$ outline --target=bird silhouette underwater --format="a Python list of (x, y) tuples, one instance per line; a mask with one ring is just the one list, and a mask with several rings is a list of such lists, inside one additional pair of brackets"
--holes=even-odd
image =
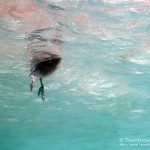
[(41, 97), (43, 101), (45, 100), (44, 85), (42, 81), (43, 78), (51, 74), (56, 70), (59, 65), (61, 61), (61, 58), (57, 55), (52, 55), (54, 54), (50, 55), (50, 57), (45, 59), (44, 60), (39, 62), (39, 61), (35, 59), (31, 65), (31, 73), (29, 75), (30, 79), (31, 77), (31, 82), (30, 89), (32, 92), (34, 85), (36, 77), (37, 78), (39, 78), (41, 86), (38, 91), (38, 96), (42, 96)]

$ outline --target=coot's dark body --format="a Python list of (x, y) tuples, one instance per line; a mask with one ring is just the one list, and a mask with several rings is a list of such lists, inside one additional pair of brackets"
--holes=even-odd
[(52, 73), (56, 70), (58, 66), (61, 61), (61, 58), (57, 56), (58, 57), (53, 57), (46, 60), (44, 60), (40, 62), (38, 62), (33, 65), (32, 64), (31, 72), (30, 76), (33, 76), (41, 78), (45, 77)]
[(40, 72), (41, 76), (46, 76), (55, 71), (57, 67), (60, 62), (61, 58), (52, 58), (52, 59), (38, 63), (36, 67), (36, 70)]

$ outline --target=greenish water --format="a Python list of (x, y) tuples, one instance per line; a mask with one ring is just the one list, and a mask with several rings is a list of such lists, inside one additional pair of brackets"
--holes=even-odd
[(110, 3), (94, 1), (90, 1), (58, 2), (58, 5), (66, 8), (66, 15), (74, 15), (80, 12), (85, 14), (82, 16), (88, 16), (88, 22), (84, 21), (81, 25), (79, 21), (72, 20), (64, 23), (63, 30), (64, 30), (63, 37), (64, 42), (63, 51), (63, 60), (58, 70), (52, 75), (44, 79), (46, 100), (44, 102), (36, 95), (39, 87), (39, 82), (36, 82), (33, 92), (30, 92), (29, 86), (30, 84), (28, 63), (24, 55), (26, 40), (18, 32), (17, 21), (13, 26), (9, 25), (11, 28), (4, 28), (6, 22), (1, 21), (0, 64), (0, 150), (100, 150), (140, 149), (150, 149), (150, 133), (149, 129), (150, 125), (150, 58), (150, 3), (145, 3), (126, 1), (114, 1)]

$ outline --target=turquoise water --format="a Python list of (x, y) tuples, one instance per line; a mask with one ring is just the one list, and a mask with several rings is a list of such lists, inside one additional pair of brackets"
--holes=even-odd
[[(23, 27), (28, 23), (12, 18), (8, 20), (3, 18), (0, 21), (1, 28), (0, 31), (0, 91), (0, 150), (74, 150), (109, 150), (132, 149), (150, 149), (150, 133), (149, 129), (150, 125), (150, 75), (150, 3), (146, 2), (126, 1), (121, 0), (101, 1), (60, 1), (53, 3), (65, 8), (63, 16), (67, 20), (61, 20), (63, 33), (63, 49), (62, 56), (63, 60), (57, 71), (52, 75), (44, 79), (46, 100), (44, 102), (36, 95), (40, 84), (38, 80), (32, 93), (29, 88), (30, 80), (28, 76), (29, 72), (29, 63), (25, 56), (26, 46), (27, 42), (25, 38), (26, 34), (21, 32)], [(38, 5), (47, 9), (47, 4), (42, 1), (38, 1)]]

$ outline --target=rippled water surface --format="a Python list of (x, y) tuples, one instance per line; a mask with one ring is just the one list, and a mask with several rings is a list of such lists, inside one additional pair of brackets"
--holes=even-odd
[[(4, 9), (0, 14), (0, 106), (0, 150), (65, 150), (96, 150), (139, 149), (150, 149), (150, 64), (150, 1), (134, 0), (135, 1), (123, 0), (110, 0), (62, 1), (40, 0), (35, 2), (33, 10), (29, 9), (17, 13), (12, 9), (4, 14)], [(31, 44), (26, 37), (35, 30), (40, 30), (42, 35), (48, 40), (58, 36), (64, 42), (61, 45), (57, 43), (53, 45), (47, 42), (45, 48), (61, 55), (62, 59), (61, 64), (55, 73), (43, 80), (45, 87), (45, 96), (46, 98), (44, 102), (36, 95), (40, 84), (37, 79), (33, 92), (30, 92), (30, 79), (28, 76), (30, 72), (29, 57), (27, 45)], [(126, 138), (134, 140), (139, 139), (149, 139), (147, 142), (135, 141), (127, 141)], [(5, 1), (1, 0), (1, 8), (5, 7), (9, 4), (14, 3), (11, 1), (4, 6)], [(139, 144), (135, 146), (129, 144)], [(143, 143), (148, 145), (141, 146)], [(22, 6), (18, 4), (18, 8)]]

